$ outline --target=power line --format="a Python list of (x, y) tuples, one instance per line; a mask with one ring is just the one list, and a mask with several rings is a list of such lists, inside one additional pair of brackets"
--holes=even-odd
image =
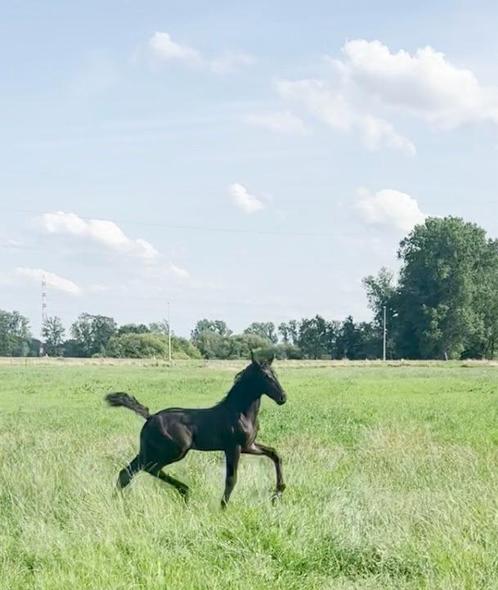
[[(323, 232), (303, 231), (255, 230), (242, 228), (226, 227), (216, 227), (176, 224), (167, 224), (155, 222), (131, 220), (131, 219), (118, 218), (111, 220), (116, 223), (131, 224), (141, 226), (155, 227), (172, 230), (217, 233), (251, 234), (256, 235), (286, 236), (297, 237), (309, 237), (330, 238), (337, 237), (337, 233)], [(8, 210), (5, 212), (23, 215), (43, 215), (47, 211), (23, 210)], [(0, 247), (6, 248), (31, 249), (22, 246), (6, 244), (0, 244)], [(85, 221), (89, 221), (99, 218), (79, 215), (77, 216)]]

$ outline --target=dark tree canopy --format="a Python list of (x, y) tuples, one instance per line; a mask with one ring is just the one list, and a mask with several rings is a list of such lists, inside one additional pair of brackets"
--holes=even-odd
[(45, 353), (49, 356), (58, 356), (63, 355), (65, 330), (63, 325), (61, 319), (55, 316), (46, 319), (42, 326), (42, 335), (44, 342), (44, 347)]
[(206, 331), (211, 332), (223, 337), (228, 336), (232, 333), (224, 321), (220, 320), (210, 320), (205, 319), (198, 321), (195, 327), (192, 332), (192, 338), (194, 341), (199, 337), (201, 333)]
[(299, 345), (298, 344), (299, 338), (299, 328), (297, 320), (289, 320), (291, 321), (281, 323), (278, 328), (278, 331), (284, 342), (285, 343), (289, 343), (295, 346)]
[(258, 336), (263, 339), (267, 340), (270, 344), (276, 344), (278, 341), (278, 336), (276, 332), (275, 326), (273, 322), (253, 322), (249, 327), (244, 330), (244, 334), (252, 334)]
[(477, 357), (491, 353), (496, 324), (487, 310), (496, 308), (496, 280), (498, 265), (498, 251), (496, 243), (488, 239), (484, 230), (475, 224), (466, 222), (458, 218), (448, 217), (443, 219), (430, 217), (423, 225), (417, 226), (406, 239), (401, 242), (399, 253), (402, 265), (396, 302), (398, 317), (397, 347), (399, 355), (411, 358), (460, 358), (472, 350)]
[(31, 347), (31, 338), (28, 319), (15, 310), (11, 312), (0, 310), (0, 356), (29, 356)]
[(76, 348), (80, 350), (81, 356), (91, 356), (101, 354), (105, 354), (105, 349), (109, 340), (115, 333), (118, 328), (114, 319), (106, 316), (84, 313), (79, 316), (77, 321), (71, 326), (71, 333), (75, 342)]
[(152, 331), (147, 325), (143, 324), (138, 324), (131, 323), (125, 324), (120, 326), (117, 330), (117, 334), (118, 336), (126, 334), (144, 334), (148, 333)]

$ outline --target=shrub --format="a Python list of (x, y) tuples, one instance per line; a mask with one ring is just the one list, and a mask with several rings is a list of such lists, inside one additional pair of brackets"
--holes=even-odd
[(167, 356), (168, 350), (168, 343), (166, 338), (157, 335), (147, 334), (126, 333), (119, 336), (115, 336), (111, 337), (106, 348), (106, 352), (108, 356), (120, 358), (150, 358)]

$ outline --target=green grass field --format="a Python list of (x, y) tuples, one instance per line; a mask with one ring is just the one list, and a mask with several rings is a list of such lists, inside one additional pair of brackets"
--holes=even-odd
[(281, 503), (274, 507), (269, 500), (274, 483), (273, 464), (265, 458), (243, 456), (236, 489), (227, 512), (218, 510), (225, 474), (222, 454), (192, 452), (184, 461), (170, 467), (170, 472), (192, 486), (192, 501), (185, 507), (172, 489), (146, 475), (140, 475), (122, 497), (112, 495), (118, 470), (135, 455), (141, 419), (126, 409), (107, 409), (102, 399), (107, 390), (129, 390), (154, 411), (171, 405), (204, 406), (218, 400), (231, 384), (237, 365), (193, 366), (47, 364), (19, 365), (0, 364), (0, 587), (7, 590), (50, 589), (286, 589), (498, 589), (498, 368), (489, 366), (314, 366), (303, 364), (276, 366), (289, 398), (288, 404), (280, 408), (266, 398), (262, 406), (260, 440), (281, 451), (288, 487)]

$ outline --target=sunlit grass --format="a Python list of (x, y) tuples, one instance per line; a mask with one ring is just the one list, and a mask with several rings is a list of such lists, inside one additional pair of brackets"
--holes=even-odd
[(244, 457), (230, 507), (224, 514), (219, 509), (224, 473), (223, 457), (216, 453), (192, 453), (169, 471), (192, 487), (192, 500), (186, 508), (174, 491), (146, 475), (140, 475), (123, 497), (113, 495), (117, 472), (135, 454), (142, 420), (127, 410), (106, 408), (101, 398), (111, 389), (129, 390), (153, 410), (172, 405), (209, 405), (229, 388), (236, 366), (197, 367), (191, 366), (0, 366), (0, 587), (11, 590), (84, 588), (89, 589), (269, 589), (496, 589), (498, 585), (498, 369), (491, 367), (295, 367), (277, 367), (290, 402), (281, 408), (266, 399), (262, 410), (260, 440), (277, 448), (282, 454), (288, 487), (280, 504), (272, 507), (273, 465), (266, 458)]

